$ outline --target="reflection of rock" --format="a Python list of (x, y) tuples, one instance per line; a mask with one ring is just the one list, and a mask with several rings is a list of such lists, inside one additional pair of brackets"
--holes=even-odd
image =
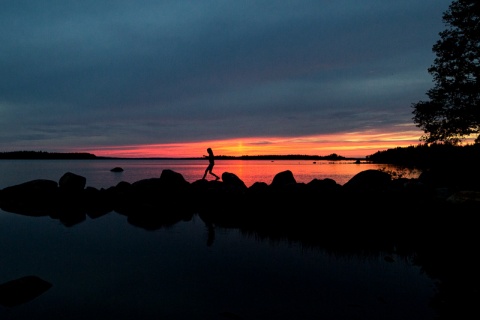
[(50, 214), (50, 217), (54, 219), (58, 219), (61, 223), (67, 227), (70, 227), (80, 223), (86, 220), (86, 213), (81, 210), (75, 210), (72, 208), (66, 208), (65, 211), (59, 211), (52, 214)]
[(52, 287), (52, 284), (36, 276), (26, 276), (21, 278), (13, 280), (0, 284), (0, 304), (7, 307), (13, 307), (30, 301), (39, 296)]
[(128, 216), (128, 222), (132, 225), (142, 228), (146, 230), (157, 230), (163, 228), (167, 228), (176, 224), (182, 221), (188, 221), (192, 219), (193, 214), (185, 214), (183, 215), (177, 212), (173, 211), (162, 212), (153, 210), (152, 211), (146, 210), (145, 208), (129, 215)]

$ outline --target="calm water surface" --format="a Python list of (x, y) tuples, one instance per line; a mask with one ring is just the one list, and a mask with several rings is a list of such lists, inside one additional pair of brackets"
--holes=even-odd
[(433, 319), (433, 312), (428, 305), (434, 293), (434, 284), (406, 259), (397, 259), (392, 263), (385, 261), (382, 253), (372, 256), (343, 255), (326, 252), (320, 248), (304, 248), (301, 244), (284, 241), (262, 241), (234, 230), (217, 229), (214, 244), (207, 247), (207, 229), (196, 215), (191, 221), (181, 222), (169, 228), (149, 231), (128, 224), (125, 217), (113, 212), (96, 219), (90, 219), (69, 228), (48, 217), (33, 218), (0, 211), (0, 283), (28, 275), (35, 275), (52, 283), (51, 289), (30, 302), (10, 308), (0, 306), (0, 319), (230, 319), (234, 316), (246, 319)]
[[(397, 257), (394, 251), (365, 254), (349, 254), (327, 251), (319, 247), (305, 247), (300, 243), (283, 240), (270, 240), (243, 234), (239, 230), (216, 228), (213, 245), (207, 245), (208, 230), (197, 214), (189, 221), (184, 221), (167, 228), (150, 231), (129, 224), (126, 217), (114, 212), (67, 227), (55, 219), (48, 217), (29, 217), (0, 210), (0, 284), (32, 274), (52, 283), (50, 289), (33, 300), (14, 307), (0, 306), (0, 319), (137, 319), (387, 319), (432, 320), (435, 315), (429, 304), (435, 293), (434, 282), (413, 265), (409, 257)], [(159, 164), (155, 161), (0, 161), (2, 187), (38, 178), (58, 180), (63, 173), (70, 171), (87, 177), (87, 184), (98, 187), (109, 187), (122, 180), (133, 182), (143, 178), (158, 177), (165, 167), (182, 173), (189, 182), (202, 177), (206, 162), (176, 162)], [(221, 173), (227, 171), (235, 173), (249, 185), (255, 181), (271, 182), (275, 173), (288, 169), (292, 171), (297, 180), (307, 182), (314, 178), (337, 177), (339, 184), (359, 170), (371, 168), (371, 165), (337, 164), (333, 165), (291, 162), (286, 163), (218, 161), (214, 172)], [(108, 171), (115, 166), (121, 166), (126, 170), (120, 174)], [(394, 262), (388, 262), (384, 259), (387, 255), (394, 258)]]
[[(208, 164), (207, 160), (0, 160), (0, 188), (34, 179), (48, 179), (57, 181), (64, 173), (69, 171), (87, 177), (87, 185), (98, 188), (107, 188), (115, 185), (121, 181), (134, 182), (141, 179), (159, 177), (163, 169), (170, 169), (182, 174), (187, 181), (193, 182), (203, 177), (204, 171)], [(259, 160), (217, 160), (213, 172), (220, 176), (224, 172), (234, 173), (249, 187), (255, 182), (265, 182), (270, 184), (277, 173), (287, 170), (291, 170), (297, 182), (307, 183), (314, 179), (321, 179), (330, 178), (342, 185), (359, 172), (368, 169), (382, 169), (391, 172), (398, 172), (406, 177), (417, 177), (419, 172), (412, 170), (406, 170), (390, 165), (362, 163), (357, 165), (352, 161), (333, 162), (329, 161), (297, 161), (283, 160), (279, 161)], [(113, 173), (109, 170), (118, 166), (125, 170), (120, 173)], [(207, 178), (212, 179), (208, 174)]]

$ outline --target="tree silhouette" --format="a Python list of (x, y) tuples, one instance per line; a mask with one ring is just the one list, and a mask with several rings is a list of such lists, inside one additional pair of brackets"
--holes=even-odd
[[(447, 11), (443, 13), (442, 21), (446, 24), (447, 29), (439, 33), (440, 37), (432, 49), (436, 56), (434, 63), (427, 71), (433, 76), (435, 86), (426, 92), (430, 100), (422, 101), (412, 104), (415, 124), (425, 132), (420, 139), (428, 143), (435, 143), (439, 142), (456, 145), (461, 144), (468, 136), (480, 134), (480, 86), (479, 82), (480, 66), (480, 0), (456, 0), (451, 3)], [(475, 143), (480, 143), (480, 135), (476, 136)]]

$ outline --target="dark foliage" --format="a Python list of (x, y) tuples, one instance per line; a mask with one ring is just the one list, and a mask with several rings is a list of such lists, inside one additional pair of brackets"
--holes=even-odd
[(257, 155), (251, 156), (245, 155), (237, 157), (235, 156), (223, 156), (225, 155), (216, 156), (217, 159), (227, 160), (229, 159), (252, 160), (333, 160), (348, 160), (344, 157), (334, 153), (326, 156), (310, 155), (293, 154), (285, 155)]
[(374, 163), (395, 164), (402, 165), (410, 167), (427, 168), (441, 167), (448, 168), (459, 166), (467, 167), (471, 169), (476, 168), (480, 162), (480, 144), (460, 146), (456, 146), (448, 144), (418, 144), (420, 145), (401, 148), (402, 147), (380, 151), (366, 157), (366, 159)]
[[(131, 160), (138, 159), (148, 159), (146, 158), (126, 158), (104, 157), (99, 157), (93, 154), (87, 153), (53, 153), (42, 151), (15, 151), (11, 152), (0, 152), (0, 159), (81, 159), (127, 159)], [(229, 160), (315, 160), (329, 160), (333, 161), (338, 160), (347, 160), (350, 158), (347, 158), (334, 153), (326, 156), (293, 154), (285, 155), (258, 155), (250, 156), (246, 155), (242, 156), (230, 156), (220, 155), (215, 157), (216, 159)], [(160, 158), (147, 158), (150, 159), (189, 159), (193, 160), (202, 158)]]
[(94, 155), (89, 153), (53, 153), (41, 151), (15, 151), (11, 152), (0, 152), (0, 159), (82, 159), (94, 159), (98, 158)]
[(480, 2), (476, 0), (458, 0), (452, 2), (447, 11), (443, 13), (443, 20), (448, 28), (440, 33), (440, 40), (431, 48), (436, 55), (433, 65), (427, 70), (433, 77), (435, 86), (426, 92), (430, 100), (417, 102), (413, 104), (414, 123), (423, 130), (425, 134), (420, 138), (427, 143), (441, 142), (456, 145), (471, 135), (477, 135), (476, 143), (480, 143), (480, 87), (479, 79), (480, 71)]

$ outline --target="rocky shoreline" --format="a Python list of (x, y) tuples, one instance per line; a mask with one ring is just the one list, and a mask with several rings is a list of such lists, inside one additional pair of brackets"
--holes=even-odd
[(0, 208), (4, 211), (32, 216), (48, 216), (58, 219), (68, 226), (83, 221), (87, 216), (94, 218), (113, 211), (127, 216), (131, 223), (151, 229), (186, 219), (197, 213), (206, 219), (222, 220), (226, 224), (243, 224), (257, 220), (282, 219), (292, 220), (316, 217), (335, 220), (345, 216), (380, 219), (376, 222), (394, 218), (399, 213), (404, 219), (412, 214), (426, 216), (434, 212), (468, 211), (480, 208), (480, 190), (475, 187), (476, 180), (469, 177), (426, 171), (415, 179), (398, 178), (394, 180), (389, 173), (378, 170), (364, 170), (342, 185), (331, 179), (314, 179), (308, 183), (298, 183), (290, 170), (277, 173), (271, 184), (257, 182), (249, 187), (233, 173), (224, 172), (220, 181), (198, 180), (192, 183), (186, 181), (181, 174), (166, 168), (159, 177), (141, 180), (131, 183), (123, 181), (112, 187), (99, 189), (87, 185), (86, 178), (71, 172), (65, 173), (58, 181), (39, 179), (0, 189)]
[[(474, 188), (470, 176), (453, 175), (450, 179), (444, 172), (425, 172), (415, 179), (398, 178), (393, 180), (389, 173), (378, 170), (366, 170), (359, 173), (342, 186), (331, 179), (315, 179), (307, 183), (297, 183), (291, 171), (287, 170), (276, 174), (271, 184), (257, 182), (249, 187), (233, 173), (224, 172), (220, 181), (198, 180), (190, 183), (179, 173), (166, 168), (159, 177), (144, 179), (131, 183), (122, 181), (113, 187), (98, 189), (86, 185), (86, 178), (71, 172), (65, 173), (58, 181), (39, 179), (29, 181), (0, 190), (0, 207), (3, 211), (30, 216), (50, 216), (69, 228), (88, 219), (94, 219), (112, 212), (125, 216), (129, 224), (148, 230), (155, 230), (190, 220), (197, 214), (208, 226), (240, 229), (244, 232), (275, 238), (286, 238), (314, 245), (319, 244), (324, 245), (334, 239), (336, 247), (346, 240), (345, 246), (351, 246), (353, 238), (355, 245), (389, 247), (394, 243), (398, 246), (408, 248), (433, 239), (438, 239), (453, 231), (468, 237), (476, 225), (476, 213), (480, 212), (480, 190)], [(470, 189), (459, 187), (467, 185)]]

